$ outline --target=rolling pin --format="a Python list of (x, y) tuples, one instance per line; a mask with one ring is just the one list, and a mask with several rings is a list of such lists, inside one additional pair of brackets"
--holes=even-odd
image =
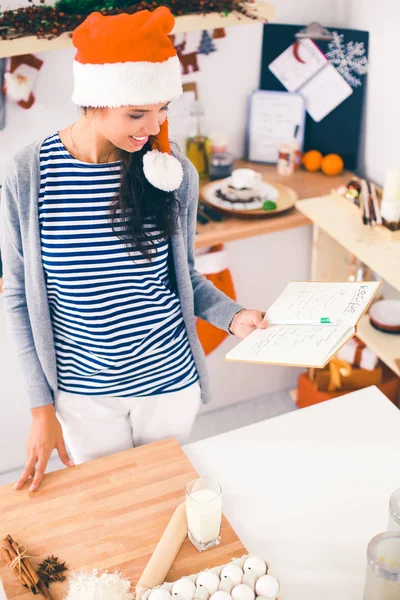
[(175, 510), (168, 524), (140, 578), (136, 586), (136, 600), (141, 600), (142, 595), (148, 590), (163, 583), (187, 535), (188, 531), (185, 502), (182, 502)]

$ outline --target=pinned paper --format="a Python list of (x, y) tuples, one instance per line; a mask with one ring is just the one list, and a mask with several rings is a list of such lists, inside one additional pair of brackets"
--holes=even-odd
[(353, 93), (352, 88), (332, 65), (330, 63), (301, 88), (300, 93), (305, 99), (306, 103), (306, 109), (315, 122), (319, 122), (330, 113)]
[(297, 91), (305, 100), (306, 109), (314, 121), (319, 122), (329, 114), (354, 92), (351, 87), (311, 39), (303, 39), (291, 45), (269, 65), (269, 69), (286, 88), (290, 92)]
[(269, 69), (286, 88), (290, 92), (298, 91), (307, 81), (321, 70), (328, 62), (328, 60), (315, 43), (309, 39), (304, 39), (291, 45), (269, 65)]

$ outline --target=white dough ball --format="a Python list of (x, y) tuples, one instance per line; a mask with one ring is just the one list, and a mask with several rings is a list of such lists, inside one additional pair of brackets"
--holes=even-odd
[(171, 595), (168, 590), (160, 588), (157, 588), (150, 593), (148, 600), (171, 600)]
[(204, 571), (199, 574), (196, 582), (197, 586), (203, 586), (208, 590), (210, 594), (214, 594), (218, 590), (220, 582), (219, 578), (215, 572), (209, 571)]
[(196, 587), (192, 580), (188, 578), (183, 578), (174, 583), (172, 590), (172, 596), (176, 595), (180, 595), (186, 600), (193, 600), (195, 593)]
[(270, 575), (264, 575), (257, 580), (256, 585), (256, 591), (257, 595), (264, 596), (268, 598), (274, 598), (279, 592), (280, 587), (278, 580), (274, 577)]
[(247, 558), (244, 564), (244, 570), (250, 570), (254, 571), (257, 575), (257, 577), (261, 577), (267, 573), (267, 566), (265, 562), (261, 557), (255, 556), (251, 556)]
[(232, 600), (231, 595), (225, 591), (219, 590), (213, 594), (210, 598), (210, 600)]
[(229, 577), (232, 581), (234, 586), (236, 586), (242, 583), (243, 576), (243, 572), (241, 568), (237, 565), (233, 564), (230, 564), (223, 568), (221, 572), (221, 579), (224, 577)]
[(248, 586), (244, 584), (240, 584), (236, 586), (232, 589), (231, 595), (233, 600), (253, 600), (255, 599), (255, 595), (253, 590)]

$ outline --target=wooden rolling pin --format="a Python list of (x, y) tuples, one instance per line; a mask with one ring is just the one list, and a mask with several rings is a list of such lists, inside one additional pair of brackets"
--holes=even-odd
[(185, 502), (182, 502), (175, 510), (149, 561), (146, 566), (136, 586), (136, 600), (141, 600), (142, 595), (148, 590), (163, 583), (187, 535), (188, 531)]

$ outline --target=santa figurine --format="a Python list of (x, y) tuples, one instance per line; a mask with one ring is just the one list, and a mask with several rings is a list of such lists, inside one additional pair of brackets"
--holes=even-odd
[(28, 109), (34, 104), (35, 98), (33, 93), (33, 89), (40, 69), (43, 63), (43, 61), (31, 54), (22, 55), (11, 57), (8, 70), (4, 76), (4, 82), (3, 91), (9, 99), (14, 101), (23, 108)]

